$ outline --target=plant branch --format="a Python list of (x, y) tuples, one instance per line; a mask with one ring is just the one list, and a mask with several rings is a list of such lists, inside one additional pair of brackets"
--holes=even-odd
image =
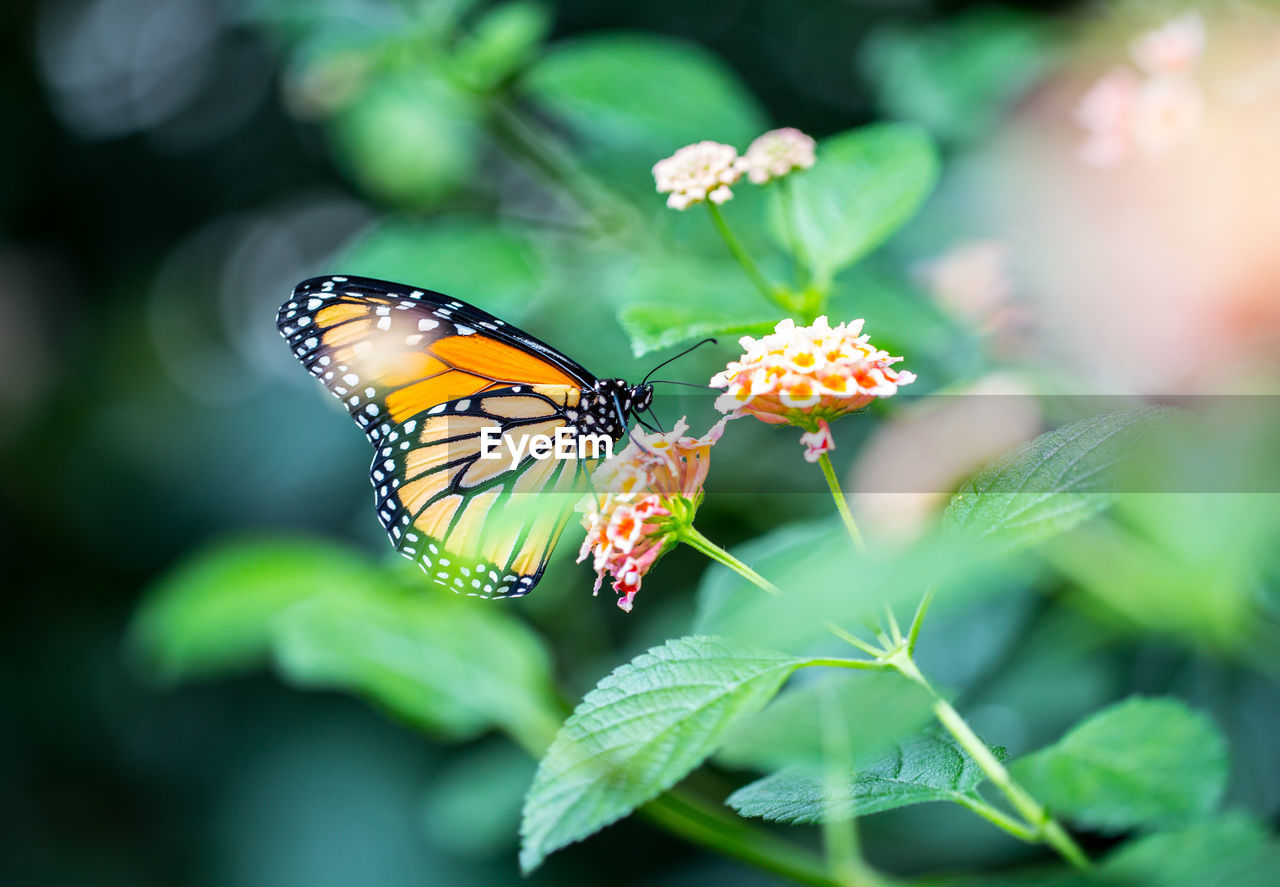
[(905, 649), (900, 649), (885, 660), (903, 675), (929, 692), (934, 700), (934, 713), (938, 720), (977, 764), (994, 786), (1001, 791), (1030, 827), (1030, 833), (1048, 844), (1069, 862), (1080, 870), (1090, 870), (1091, 863), (1079, 847), (1060, 824), (1050, 816), (1047, 810), (1017, 783), (1009, 772), (954, 708), (942, 698), (922, 674)]

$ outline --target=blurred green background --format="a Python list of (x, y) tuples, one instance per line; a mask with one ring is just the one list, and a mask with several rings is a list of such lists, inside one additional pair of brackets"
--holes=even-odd
[[(205, 676), (189, 662), (149, 662), (126, 633), (139, 602), (157, 578), (215, 539), (325, 538), (379, 566), (392, 557), (370, 508), (366, 444), (280, 344), (271, 318), (296, 281), (316, 272), (366, 273), (445, 290), (525, 326), (601, 374), (637, 377), (676, 344), (639, 307), (712, 297), (734, 276), (704, 219), (665, 211), (648, 174), (652, 162), (701, 137), (744, 144), (769, 126), (794, 125), (819, 138), (886, 117), (918, 122), (938, 141), (945, 164), (960, 163), (1029, 94), (1084, 11), (1066, 5), (745, 0), (646, 3), (341, 0), (55, 0), (7, 4), (0, 13), (0, 103), (7, 136), (0, 141), (0, 481), (6, 521), (0, 755), (0, 882), (47, 885), (517, 884), (515, 825), (534, 763), (506, 739), (477, 729), (446, 740), (339, 693), (296, 693), (262, 667), (261, 650), (225, 651), (219, 679), (165, 686), (167, 679)], [(1180, 695), (1213, 715), (1230, 740), (1235, 769), (1226, 805), (1271, 820), (1280, 812), (1280, 702), (1273, 654), (1230, 656), (1179, 627), (1098, 611), (1115, 576), (1071, 576), (1097, 596), (1064, 605), (1068, 580), (1044, 580), (939, 616), (921, 661), (962, 694), (974, 723), (1018, 754), (1050, 741), (1086, 713), (1134, 691)], [(537, 594), (514, 605), (547, 641), (559, 686), (574, 701), (613, 666), (688, 627), (703, 562), (680, 550), (659, 567), (631, 619), (590, 593), (590, 571), (572, 565), (573, 530)], [(972, 220), (945, 185), (905, 235), (836, 283), (835, 299), (856, 291), (881, 345), (909, 357), (925, 391), (982, 375), (993, 361), (973, 334), (918, 293), (906, 268), (949, 244)], [(556, 856), (529, 884), (767, 884), (771, 878), (696, 850), (646, 825), (628, 823)], [(866, 826), (868, 856), (895, 873), (1015, 865), (1036, 855), (959, 810), (922, 808), (879, 817)], [(727, 546), (829, 509), (821, 496), (710, 495), (698, 526)], [(1125, 519), (1157, 547), (1201, 532), (1134, 507)], [(745, 240), (767, 242), (759, 199), (745, 188), (729, 207)], [(1274, 614), (1277, 571), (1253, 546), (1237, 557)], [(762, 457), (746, 440), (717, 452), (715, 475), (746, 471)], [(777, 486), (821, 493), (787, 441)], [(690, 356), (677, 377), (702, 381), (731, 353)], [(664, 418), (712, 416), (706, 399), (667, 399)], [(716, 306), (746, 324), (771, 319), (771, 310), (739, 311), (730, 292)], [(173, 648), (218, 646), (193, 622)], [(1058, 562), (1085, 563), (1093, 542), (1075, 537)], [(849, 428), (840, 457), (847, 470), (862, 432)], [(1150, 577), (1163, 548), (1130, 569)], [(246, 587), (265, 584), (272, 565), (259, 563)], [(1227, 634), (1245, 617), (1213, 611)], [(786, 273), (780, 257), (763, 257), (767, 270)]]

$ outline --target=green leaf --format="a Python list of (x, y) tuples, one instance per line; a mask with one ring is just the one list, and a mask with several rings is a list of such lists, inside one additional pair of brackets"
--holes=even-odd
[(199, 552), (169, 571), (151, 588), (133, 620), (129, 632), (129, 650), (149, 674), (165, 682), (244, 671), (262, 664), (268, 655), (271, 622), (284, 608), (317, 594), (372, 594), (396, 580), (388, 570), (364, 557), (346, 551), (333, 544), (315, 540), (283, 538), (227, 541)]
[(700, 585), (695, 630), (779, 650), (808, 654), (816, 642), (830, 640), (829, 621), (851, 630), (868, 618), (879, 618), (887, 604), (907, 610), (914, 606), (923, 590), (936, 581), (941, 583), (939, 595), (958, 602), (1008, 587), (1007, 575), (1023, 565), (989, 557), (982, 544), (941, 536), (926, 537), (903, 549), (878, 548), (860, 555), (853, 551), (842, 523), (834, 519), (783, 527), (734, 550), (734, 554), (779, 586), (780, 595), (765, 594), (732, 571), (718, 566), (708, 569)]
[(1209, 719), (1174, 699), (1133, 697), (1099, 712), (1072, 729), (1057, 744), (1013, 762), (1013, 775), (1054, 812), (1090, 828), (1118, 830), (1147, 825), (1166, 825), (1206, 815), (1216, 807), (1224, 791), (1229, 763), (1225, 739)]
[(575, 132), (588, 159), (611, 170), (611, 184), (621, 182), (649, 192), (659, 205), (661, 198), (653, 192), (651, 165), (686, 144), (707, 139), (733, 144), (740, 150), (764, 129), (764, 116), (756, 102), (725, 64), (696, 44), (649, 35), (617, 33), (593, 35), (553, 45), (522, 81), (530, 96)]
[(953, 498), (943, 520), (966, 537), (986, 540), (998, 548), (1013, 549), (1037, 543), (1070, 529), (1105, 509), (1113, 501), (1113, 470), (1139, 438), (1175, 413), (1169, 408), (1139, 408), (1094, 416), (1064, 426), (1022, 445), (966, 482)]
[(731, 731), (716, 759), (729, 767), (765, 771), (777, 770), (796, 765), (811, 768), (829, 763), (832, 754), (823, 737), (837, 731), (845, 751), (854, 758), (865, 756), (916, 733), (932, 721), (932, 699), (926, 691), (895, 674), (868, 672), (849, 672), (842, 669), (814, 675), (811, 680), (794, 682), (762, 711), (743, 718)]
[[(731, 794), (726, 803), (742, 815), (789, 823), (818, 823), (830, 818), (844, 819), (937, 800), (967, 803), (976, 797), (976, 788), (986, 777), (969, 755), (950, 737), (926, 735), (903, 741), (857, 761), (855, 769), (832, 783), (819, 766), (793, 766), (748, 785)], [(1004, 749), (993, 749), (1002, 758)]]
[(467, 738), (493, 726), (503, 727), (532, 749), (544, 746), (554, 729), (557, 709), (547, 654), (538, 637), (508, 613), (488, 602), (434, 592), (407, 595), (357, 598), (332, 596), (316, 597), (286, 610), (274, 623), (273, 647), (280, 672), (291, 682), (309, 688), (339, 689), (360, 694), (415, 724), (453, 738)]
[(864, 45), (863, 66), (876, 86), (880, 104), (892, 118), (915, 121), (927, 127), (937, 138), (962, 141), (988, 134), (1012, 104), (1033, 85), (1048, 60), (1046, 30), (1038, 18), (1009, 9), (976, 9), (931, 27), (889, 27), (872, 33)]
[(528, 873), (552, 852), (589, 835), (623, 817), (677, 783), (715, 750), (734, 721), (761, 708), (802, 661), (784, 654), (740, 646), (716, 638), (693, 636), (672, 640), (641, 655), (614, 671), (589, 692), (560, 730), (541, 763), (526, 800), (522, 828), (521, 867)]
[(359, 235), (336, 260), (336, 266), (345, 273), (382, 278), (438, 290), (463, 299), (510, 321), (518, 321), (529, 313), (543, 287), (546, 272), (529, 234), (519, 228), (451, 216), (448, 223), (382, 222)]
[(738, 266), (732, 262), (687, 256), (639, 262), (621, 283), (618, 292), (622, 307), (618, 315), (619, 321), (631, 339), (633, 353), (638, 357), (700, 337), (733, 334), (759, 333), (771, 330), (779, 318), (779, 311), (753, 289)]
[(914, 215), (934, 187), (939, 171), (939, 160), (932, 142), (920, 127), (902, 124), (883, 124), (853, 130), (825, 139), (817, 145), (816, 163), (811, 169), (794, 174), (785, 181), (793, 200), (787, 201), (785, 188), (776, 189), (772, 225), (776, 240), (790, 250), (794, 236), (802, 256), (817, 282), (825, 286), (840, 269), (849, 266), (881, 244)]
[(631, 340), (633, 354), (637, 357), (703, 337), (727, 335), (761, 334), (769, 332), (776, 325), (777, 310), (757, 309), (744, 314), (727, 311), (722, 307), (706, 308), (685, 304), (652, 303), (626, 306), (619, 314), (619, 321)]
[(497, 6), (486, 12), (467, 37), (460, 41), (454, 56), (454, 70), (474, 89), (490, 89), (502, 82), (534, 58), (540, 45), (550, 30), (551, 18), (549, 11), (542, 4), (517, 0)]
[(1130, 887), (1202, 887), (1206, 885), (1230, 885), (1234, 887), (1272, 887), (1280, 867), (1280, 848), (1259, 823), (1242, 814), (1231, 814), (1191, 825), (1185, 828), (1147, 836), (1126, 844), (1108, 856), (1100, 868), (1103, 879), (1108, 884)]

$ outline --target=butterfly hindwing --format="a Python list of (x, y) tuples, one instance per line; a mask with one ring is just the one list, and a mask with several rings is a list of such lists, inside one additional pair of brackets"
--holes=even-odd
[[(459, 592), (489, 597), (525, 595), (535, 585), (594, 463), (592, 459), (523, 457), (512, 466), (510, 452), (527, 452), (530, 435), (554, 436), (595, 380), (585, 369), (544, 343), (467, 304), (438, 293), (359, 277), (321, 277), (304, 281), (280, 310), (276, 323), (297, 359), (340, 400), (376, 447), (371, 472), (378, 515), (398, 551), (416, 561), (433, 581)], [(493, 458), (481, 458), (482, 431), (489, 427), (502, 435)]]
[[(415, 560), (434, 581), (459, 592), (487, 597), (517, 596), (528, 592), (537, 582), (556, 541), (583, 489), (593, 459), (536, 459), (524, 454), (513, 467), (510, 452), (526, 453), (532, 435), (554, 437), (556, 429), (564, 426), (562, 406), (544, 395), (516, 386), (461, 400), (448, 402), (390, 429), (370, 466), (379, 518), (400, 553)], [(485, 428), (497, 429), (502, 435), (489, 458), (483, 458), (481, 434)]]

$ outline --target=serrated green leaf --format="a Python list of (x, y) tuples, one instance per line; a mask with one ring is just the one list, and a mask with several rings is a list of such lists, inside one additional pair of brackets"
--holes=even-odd
[(1013, 549), (1033, 544), (1069, 530), (1106, 508), (1113, 499), (1113, 469), (1141, 436), (1170, 417), (1175, 412), (1167, 408), (1140, 408), (1098, 415), (1072, 423), (1042, 435), (1017, 448), (967, 481), (953, 498), (945, 514), (945, 522), (966, 537), (984, 540), (998, 548)]
[(303, 687), (340, 689), (362, 695), (415, 724), (450, 737), (467, 738), (494, 726), (503, 727), (533, 749), (543, 745), (552, 733), (558, 710), (551, 681), (549, 660), (539, 638), (513, 616), (484, 602), (445, 594), (416, 592), (410, 595), (355, 598), (326, 596), (305, 601), (280, 614), (273, 627), (273, 649), (279, 669), (286, 679)]
[(387, 569), (368, 559), (321, 540), (283, 538), (228, 541), (198, 552), (168, 572), (149, 590), (129, 629), (129, 651), (150, 675), (166, 682), (243, 671), (262, 664), (268, 655), (271, 620), (287, 607), (316, 594), (373, 594), (396, 582)]
[[(819, 766), (792, 766), (735, 791), (725, 802), (742, 815), (789, 823), (818, 823), (831, 818), (844, 819), (926, 802), (947, 801), (964, 803), (975, 797), (975, 789), (986, 777), (968, 754), (952, 738), (928, 734), (892, 744), (855, 762), (856, 767), (833, 784)], [(1004, 749), (992, 749), (1003, 758)]]
[(1215, 808), (1224, 791), (1228, 768), (1227, 743), (1210, 719), (1175, 699), (1134, 697), (1099, 712), (1073, 728), (1056, 744), (1013, 762), (1013, 775), (1054, 812), (1091, 828), (1117, 830), (1147, 825), (1167, 825), (1207, 815)]
[(527, 872), (537, 867), (547, 855), (623, 817), (678, 782), (715, 750), (734, 721), (763, 707), (802, 660), (779, 653), (746, 647), (711, 637), (693, 636), (672, 640), (641, 655), (614, 671), (589, 692), (560, 730), (541, 763), (526, 800), (522, 828), (521, 867)]
[(361, 233), (345, 248), (334, 263), (341, 272), (391, 280), (441, 291), (465, 300), (508, 321), (518, 321), (528, 314), (544, 284), (545, 270), (529, 234), (518, 227), (452, 217), (447, 224), (385, 221)]
[(790, 189), (791, 201), (783, 190), (776, 191), (771, 226), (777, 241), (788, 250), (796, 240), (801, 256), (819, 283), (826, 284), (840, 269), (847, 267), (880, 245), (915, 214), (936, 183), (940, 164), (935, 148), (922, 128), (904, 124), (881, 124), (842, 133), (819, 142), (813, 168), (792, 175), (784, 184)]

